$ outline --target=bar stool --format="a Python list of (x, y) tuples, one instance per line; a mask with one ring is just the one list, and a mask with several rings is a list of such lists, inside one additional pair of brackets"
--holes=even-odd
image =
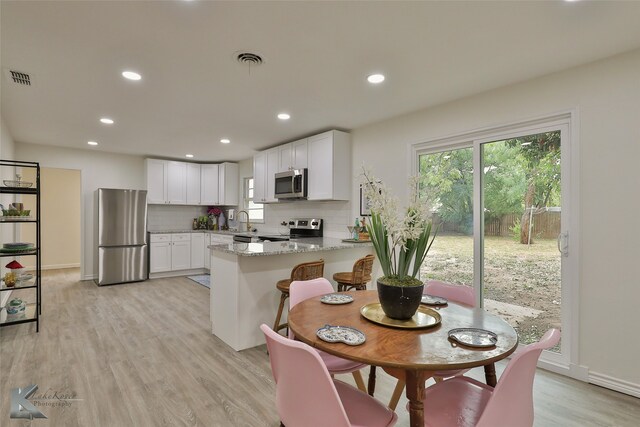
[(346, 291), (354, 289), (357, 290), (366, 290), (366, 284), (371, 281), (371, 275), (374, 258), (371, 254), (357, 260), (354, 264), (352, 272), (338, 272), (333, 275), (333, 280), (338, 283), (338, 292)]
[(275, 332), (288, 327), (288, 323), (279, 324), (281, 319), (286, 300), (289, 296), (289, 287), (292, 281), (305, 281), (323, 277), (324, 269), (324, 260), (320, 259), (319, 261), (315, 261), (298, 264), (292, 269), (290, 278), (281, 280), (276, 283), (276, 287), (281, 293), (280, 302), (273, 328)]

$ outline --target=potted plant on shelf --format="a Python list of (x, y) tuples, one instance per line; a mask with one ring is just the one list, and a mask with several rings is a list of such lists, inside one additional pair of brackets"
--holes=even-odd
[(417, 176), (410, 180), (410, 195), (408, 205), (402, 216), (396, 197), (391, 196), (384, 184), (364, 170), (363, 191), (370, 204), (371, 219), (366, 226), (384, 275), (376, 280), (380, 303), (386, 316), (394, 319), (405, 320), (410, 319), (418, 309), (424, 288), (423, 282), (416, 278), (436, 236), (437, 232), (432, 233), (432, 224), (427, 202), (419, 197)]

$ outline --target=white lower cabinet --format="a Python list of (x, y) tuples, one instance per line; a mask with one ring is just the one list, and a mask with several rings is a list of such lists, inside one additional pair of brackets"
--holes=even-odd
[(155, 273), (171, 271), (171, 234), (151, 234), (150, 239), (150, 273)]
[(204, 252), (204, 268), (208, 270), (210, 269), (210, 250), (208, 247), (211, 243), (211, 234), (209, 233), (205, 233), (203, 234), (204, 238), (203, 246)]
[(172, 235), (171, 262), (171, 271), (191, 269), (191, 237), (190, 233), (177, 233)]
[[(158, 273), (182, 270), (188, 270), (192, 268), (202, 268), (202, 265), (198, 266), (192, 266), (191, 253), (191, 233), (169, 233), (165, 234), (150, 234), (150, 273)], [(205, 259), (202, 258), (201, 265)], [(201, 256), (203, 251), (200, 251)]]
[(191, 233), (191, 269), (204, 268), (205, 264), (205, 251), (204, 249), (205, 233)]

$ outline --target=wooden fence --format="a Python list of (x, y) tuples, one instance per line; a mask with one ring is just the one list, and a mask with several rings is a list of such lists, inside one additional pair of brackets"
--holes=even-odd
[[(544, 238), (555, 239), (560, 232), (560, 220), (561, 212), (551, 211), (548, 211), (533, 215), (533, 227), (532, 234), (533, 238)], [(513, 228), (517, 221), (521, 219), (521, 214), (509, 214), (485, 222), (485, 235), (490, 236), (498, 236), (507, 237), (513, 234), (510, 229)], [(440, 219), (437, 214), (433, 214), (433, 220), (434, 224), (439, 224), (439, 231), (442, 233), (457, 233), (470, 234), (472, 229), (472, 222), (470, 217), (467, 224), (459, 222), (447, 222)]]

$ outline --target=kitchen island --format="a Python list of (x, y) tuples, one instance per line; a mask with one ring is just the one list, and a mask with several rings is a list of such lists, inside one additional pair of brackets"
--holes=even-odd
[[(281, 294), (275, 287), (277, 281), (289, 277), (293, 267), (299, 263), (325, 259), (324, 277), (331, 281), (334, 272), (351, 271), (354, 263), (357, 259), (373, 252), (372, 243), (346, 243), (338, 239), (318, 237), (282, 242), (240, 243), (213, 245), (209, 246), (211, 258), (211, 287), (210, 298), (212, 333), (237, 351), (263, 344), (265, 340), (259, 327), (263, 322), (271, 326), (274, 322)], [(374, 278), (377, 267), (374, 263)]]

